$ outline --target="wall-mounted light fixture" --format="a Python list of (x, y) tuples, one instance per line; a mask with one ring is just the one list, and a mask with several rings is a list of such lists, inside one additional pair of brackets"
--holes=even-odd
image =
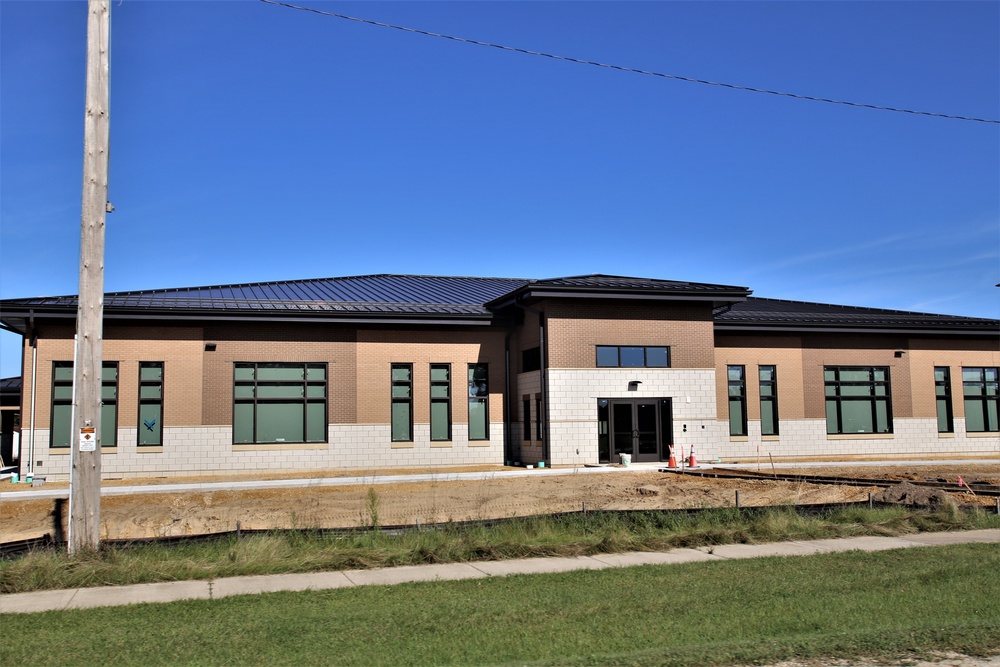
[(898, 350), (894, 352), (894, 357), (897, 358), (902, 358), (904, 355), (904, 351), (900, 350)]
[(217, 343), (213, 342), (206, 342), (205, 345), (205, 351), (215, 351), (217, 347)]
[(628, 391), (635, 391), (638, 389), (638, 385), (642, 383), (641, 381), (629, 381), (628, 386)]

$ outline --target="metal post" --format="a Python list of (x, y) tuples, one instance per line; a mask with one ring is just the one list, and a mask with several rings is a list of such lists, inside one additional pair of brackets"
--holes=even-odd
[(86, 99), (81, 233), (80, 280), (77, 317), (78, 355), (74, 369), (75, 405), (71, 443), (74, 453), (71, 474), (71, 497), (69, 554), (97, 549), (99, 545), (100, 505), (101, 390), (103, 309), (103, 278), (105, 223), (108, 206), (109, 124), (109, 70), (110, 14), (109, 0), (88, 0)]

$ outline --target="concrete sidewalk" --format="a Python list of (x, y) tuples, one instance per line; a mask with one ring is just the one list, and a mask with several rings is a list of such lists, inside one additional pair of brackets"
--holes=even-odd
[(637, 552), (563, 558), (540, 558), (429, 565), (313, 573), (236, 577), (211, 580), (171, 582), (108, 587), (71, 589), (0, 595), (0, 613), (30, 613), (52, 610), (77, 609), (145, 603), (159, 603), (193, 599), (209, 599), (283, 591), (323, 590), (368, 585), (391, 585), (411, 582), (460, 580), (524, 574), (550, 573), (656, 564), (660, 565), (773, 556), (797, 556), (857, 550), (873, 552), (892, 549), (970, 543), (1000, 543), (1000, 528), (985, 530), (926, 533), (896, 537), (862, 537), (783, 542), (753, 545), (739, 544), (655, 552)]

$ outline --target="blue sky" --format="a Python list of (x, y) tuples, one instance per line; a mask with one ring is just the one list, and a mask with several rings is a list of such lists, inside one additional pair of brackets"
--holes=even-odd
[[(256, 2), (163, 2), (112, 0), (111, 167), (104, 287), (112, 291), (383, 273), (401, 273), (540, 278), (602, 273), (749, 286), (757, 296), (1000, 318), (1000, 141), (1000, 126), (796, 100), (551, 60), (367, 25)], [(839, 100), (990, 119), (1000, 119), (1000, 2), (330, 2), (298, 0), (296, 4), (451, 35), (639, 69)], [(86, 24), (86, 2), (0, 2), (0, 298), (74, 294), (78, 289)], [(0, 334), (0, 377), (19, 374), (18, 337)]]

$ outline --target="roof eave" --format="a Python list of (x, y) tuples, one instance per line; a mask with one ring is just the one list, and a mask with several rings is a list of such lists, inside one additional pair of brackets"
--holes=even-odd
[[(507, 322), (491, 313), (480, 315), (471, 314), (365, 313), (360, 312), (283, 314), (275, 310), (249, 312), (189, 309), (185, 310), (146, 309), (142, 310), (105, 308), (103, 315), (105, 320), (145, 320), (189, 322), (193, 321), (226, 322), (286, 322), (328, 324), (399, 324), (422, 325), (475, 326), (503, 325)], [(77, 314), (76, 309), (51, 308), (34, 308), (23, 313), (5, 313), (5, 328), (21, 335), (26, 335), (28, 317), (74, 321)], [(8, 325), (19, 321), (21, 328)]]
[(909, 335), (930, 335), (995, 337), (1000, 338), (1000, 330), (986, 326), (971, 328), (961, 328), (944, 325), (936, 326), (921, 326), (863, 325), (843, 325), (791, 323), (749, 323), (723, 322), (715, 321), (715, 331), (748, 332), (804, 333), (849, 333)]
[(648, 290), (625, 290), (606, 288), (549, 288), (534, 286), (529, 286), (483, 304), (489, 309), (498, 309), (524, 302), (535, 302), (548, 298), (668, 301), (711, 302), (714, 307), (745, 301), (749, 295), (748, 291), (735, 292), (729, 291), (707, 290), (703, 292), (680, 292), (676, 293)]

